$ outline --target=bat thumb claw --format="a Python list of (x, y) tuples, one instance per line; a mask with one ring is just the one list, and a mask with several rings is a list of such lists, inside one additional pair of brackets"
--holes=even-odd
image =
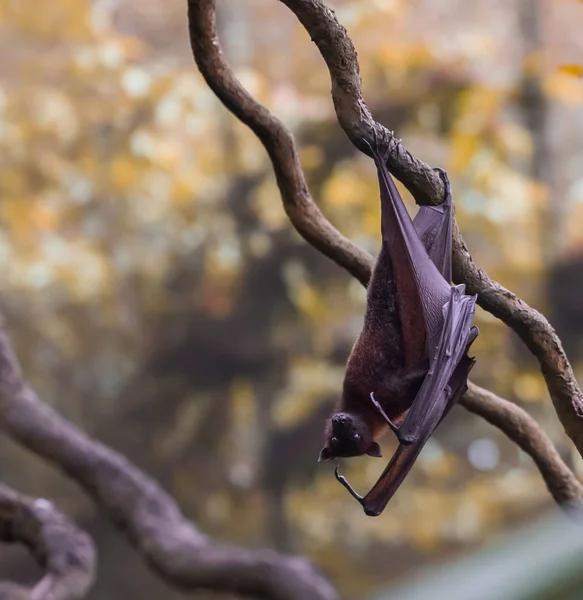
[(340, 466), (338, 463), (335, 468), (335, 472), (334, 473), (336, 478), (340, 483), (344, 484), (345, 481), (346, 483), (346, 478), (342, 475), (339, 474), (339, 470)]
[(340, 482), (347, 490), (351, 495), (355, 499), (364, 506), (363, 503), (363, 497), (356, 492), (348, 482), (345, 476), (339, 474), (339, 465), (337, 465), (335, 469), (335, 476), (338, 482)]

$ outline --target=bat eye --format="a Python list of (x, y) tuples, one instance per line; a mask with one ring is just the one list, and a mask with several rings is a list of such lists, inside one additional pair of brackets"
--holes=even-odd
[(338, 444), (338, 440), (339, 441), (337, 437), (332, 437), (330, 441), (332, 445), (334, 445)]
[(360, 441), (361, 437), (359, 434), (354, 434), (354, 436), (353, 436), (355, 441)]

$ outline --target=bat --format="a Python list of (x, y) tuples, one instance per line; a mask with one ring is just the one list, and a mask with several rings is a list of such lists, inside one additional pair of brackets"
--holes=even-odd
[(430, 436), (452, 407), (467, 392), (467, 377), (476, 360), (466, 354), (480, 331), (472, 323), (477, 296), (466, 295), (464, 285), (452, 286), (452, 231), (453, 209), (450, 182), (444, 170), (438, 170), (445, 184), (445, 200), (440, 206), (421, 206), (414, 220), (410, 217), (378, 148), (371, 148), (379, 179), (381, 206), (381, 228), (382, 244), (367, 290), (367, 303), (363, 327), (347, 361), (342, 393), (334, 413), (325, 423), (325, 443), (317, 461), (326, 462), (335, 458), (365, 455), (382, 457), (378, 439), (390, 429), (396, 434), (399, 446), (376, 483), (364, 497), (357, 494), (336, 466), (335, 477), (362, 506), (367, 516), (380, 515), (409, 472)]

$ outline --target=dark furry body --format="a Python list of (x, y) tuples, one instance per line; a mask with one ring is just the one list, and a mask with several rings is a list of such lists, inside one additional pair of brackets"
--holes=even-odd
[(425, 359), (412, 369), (406, 369), (404, 362), (404, 347), (397, 294), (391, 259), (387, 248), (384, 243), (376, 262), (367, 292), (367, 305), (363, 329), (353, 348), (347, 363), (342, 396), (336, 411), (359, 415), (369, 424), (374, 436), (387, 425), (372, 403), (370, 397), (371, 391), (390, 419), (396, 418), (411, 405), (427, 373), (429, 359)]
[[(398, 424), (415, 399), (428, 371), (429, 362), (427, 354), (415, 362), (413, 368), (405, 362), (406, 352), (402, 329), (397, 290), (390, 250), (384, 242), (376, 262), (367, 291), (367, 305), (362, 332), (354, 345), (347, 363), (342, 394), (333, 414), (325, 424), (325, 444), (320, 453), (319, 461), (331, 460), (336, 457), (348, 457), (366, 454), (379, 457), (383, 455), (376, 440), (387, 430), (387, 423), (371, 399), (371, 392), (389, 419)], [(412, 305), (408, 306), (409, 312), (416, 303), (411, 291), (407, 289)], [(422, 338), (418, 350), (425, 355)]]

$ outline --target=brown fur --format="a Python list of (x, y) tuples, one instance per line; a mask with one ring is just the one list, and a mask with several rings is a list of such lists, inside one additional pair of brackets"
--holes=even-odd
[[(354, 456), (379, 450), (375, 442), (387, 429), (386, 423), (369, 398), (372, 391), (388, 417), (395, 420), (411, 405), (427, 372), (429, 362), (425, 359), (415, 368), (406, 370), (404, 364), (404, 348), (397, 295), (391, 260), (388, 249), (383, 246), (375, 264), (367, 294), (367, 306), (362, 332), (353, 347), (347, 363), (342, 395), (331, 418), (327, 421), (325, 429), (326, 444), (321, 455), (321, 460), (329, 460), (336, 456)], [(334, 428), (332, 420), (335, 415), (343, 415), (347, 422)], [(357, 444), (353, 439), (356, 432), (361, 437)], [(334, 437), (338, 440), (335, 445), (330, 442)]]

